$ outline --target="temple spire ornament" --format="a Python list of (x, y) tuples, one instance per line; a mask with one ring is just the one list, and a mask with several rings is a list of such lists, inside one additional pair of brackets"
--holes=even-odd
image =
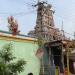
[(19, 34), (20, 31), (18, 29), (18, 24), (16, 20), (15, 20), (13, 16), (9, 16), (11, 17), (8, 17), (8, 24), (9, 32), (13, 34), (11, 35), (15, 35)]

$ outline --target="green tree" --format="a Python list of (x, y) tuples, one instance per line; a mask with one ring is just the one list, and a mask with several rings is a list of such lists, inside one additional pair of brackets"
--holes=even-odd
[(5, 45), (1, 48), (0, 53), (0, 75), (17, 75), (24, 70), (24, 66), (26, 63), (23, 59), (19, 59), (19, 60), (15, 62), (13, 60), (17, 57), (14, 57), (12, 53), (13, 47), (14, 46), (10, 43), (9, 43)]

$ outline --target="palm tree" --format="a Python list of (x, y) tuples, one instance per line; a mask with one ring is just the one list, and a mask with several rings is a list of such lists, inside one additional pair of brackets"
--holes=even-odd
[(0, 53), (0, 75), (18, 75), (18, 73), (22, 72), (24, 69), (24, 65), (27, 63), (22, 59), (18, 60), (17, 62), (13, 62), (13, 60), (17, 57), (14, 57), (12, 53), (13, 47), (11, 43), (7, 43), (9, 44), (6, 44), (1, 48)]

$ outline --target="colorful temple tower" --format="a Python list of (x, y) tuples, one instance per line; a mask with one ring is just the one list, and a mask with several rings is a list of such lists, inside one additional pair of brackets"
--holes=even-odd
[(35, 29), (34, 33), (35, 31), (35, 36), (38, 36), (36, 37), (41, 36), (44, 40), (48, 41), (55, 40), (63, 39), (61, 38), (63, 37), (61, 32), (60, 32), (58, 28), (55, 27), (54, 22), (53, 16), (54, 12), (52, 8), (52, 5), (50, 4), (45, 3), (47, 2), (38, 2), (36, 6), (37, 6), (37, 16)]
[[(37, 15), (36, 24), (34, 32), (36, 37), (40, 37), (46, 42), (48, 42), (56, 40), (63, 40), (64, 35), (63, 37), (62, 32), (63, 31), (61, 31), (57, 28), (55, 26), (53, 16), (54, 12), (52, 8), (52, 5), (45, 2), (39, 2), (36, 4), (37, 8)], [(44, 46), (44, 54), (42, 62), (40, 75), (55, 75), (55, 68), (56, 68), (53, 61), (54, 61), (53, 56), (52, 56), (50, 48), (46, 46)]]

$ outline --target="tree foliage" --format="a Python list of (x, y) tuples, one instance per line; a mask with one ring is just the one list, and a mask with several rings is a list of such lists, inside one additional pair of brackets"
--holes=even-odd
[(18, 75), (18, 73), (22, 72), (24, 70), (24, 66), (26, 63), (23, 59), (19, 59), (17, 62), (13, 62), (13, 60), (17, 57), (14, 57), (12, 53), (13, 47), (11, 43), (5, 45), (1, 48), (0, 53), (0, 75)]

